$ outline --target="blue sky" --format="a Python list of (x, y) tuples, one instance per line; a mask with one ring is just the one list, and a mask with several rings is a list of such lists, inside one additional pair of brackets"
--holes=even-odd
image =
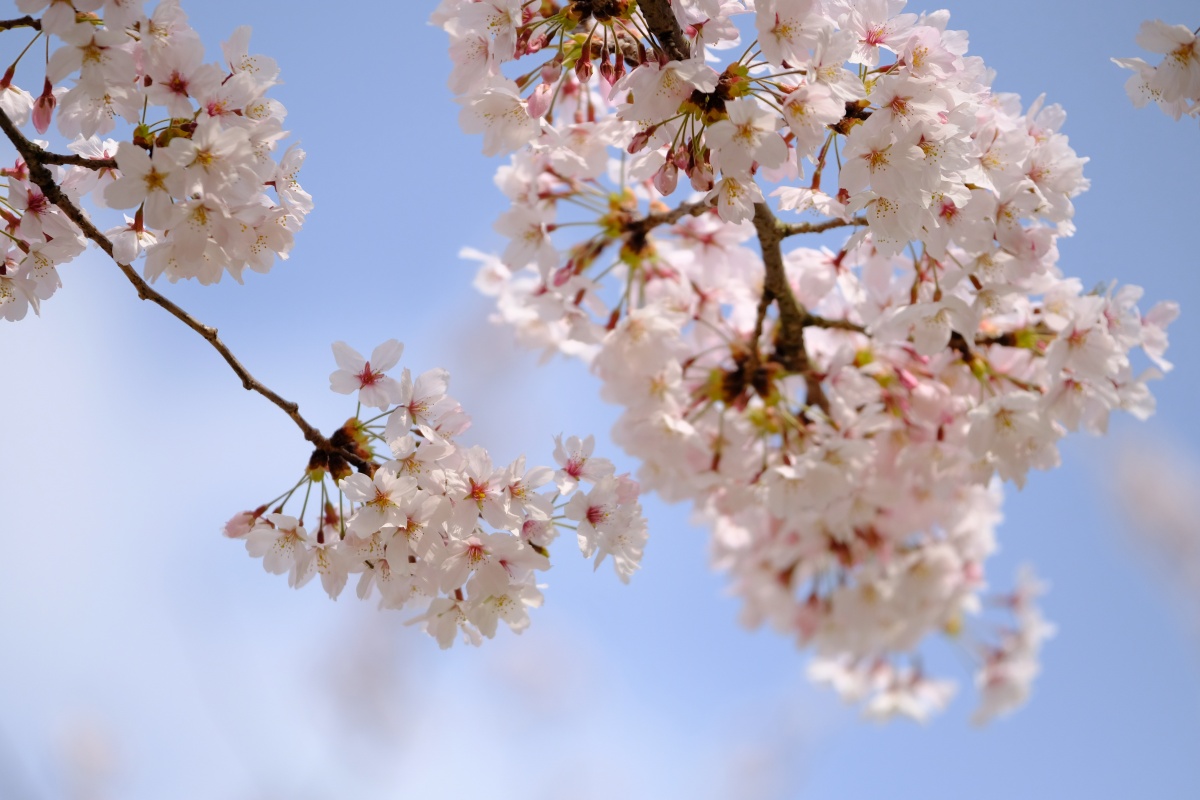
[[(1185, 455), (1200, 453), (1194, 398), (1200, 388), (1200, 261), (1194, 247), (1200, 128), (1129, 104), (1112, 57), (1140, 55), (1133, 39), (1142, 18), (1200, 25), (1200, 9), (1190, 2), (1011, 2), (950, 6), (952, 26), (969, 30), (972, 50), (997, 70), (996, 89), (1061, 103), (1093, 188), (1077, 200), (1077, 236), (1062, 243), (1061, 267), (1090, 285), (1115, 278), (1146, 287), (1146, 301), (1177, 299), (1184, 313), (1171, 330), (1173, 373), (1154, 387), (1160, 411), (1148, 425), (1118, 418), (1108, 440), (1071, 439), (1062, 447), (1064, 466), (1007, 493), (1000, 553), (988, 567), (1000, 587), (1028, 560), (1053, 584), (1045, 610), (1058, 627), (1030, 706), (984, 730), (970, 727), (971, 688), (930, 725), (873, 726), (804, 680), (805, 656), (773, 634), (739, 628), (736, 603), (706, 566), (706, 533), (689, 525), (686, 509), (647, 501), (652, 536), (643, 568), (628, 588), (561, 547), (542, 609), (527, 634), (449, 651), (349, 595), (332, 604), (314, 585), (295, 593), (218, 532), (226, 517), (289, 486), (308, 455), (287, 417), (246, 391), (203, 341), (136, 295), (115, 268), (92, 253), (63, 269), (64, 288), (37, 317), (0, 328), (0, 391), (3, 401), (0, 592), (0, 798), (68, 798), (89, 752), (107, 773), (94, 796), (119, 798), (546, 797), (832, 798), (1195, 797), (1200, 781), (1200, 651), (1160, 573), (1146, 568), (1109, 491), (1124, 441), (1168, 440)], [(548, 463), (554, 434), (595, 432), (603, 451), (617, 410), (596, 399), (597, 384), (578, 363), (541, 367), (485, 322), (489, 304), (471, 291), (472, 269), (455, 256), (461, 247), (500, 248), (490, 223), (505, 208), (478, 140), (462, 134), (444, 81), (449, 69), (442, 32), (424, 25), (428, 4), (360, 2), (343, 13), (311, 2), (208, 0), (184, 5), (211, 50), (239, 24), (253, 25), (252, 49), (279, 60), (289, 127), (310, 155), (300, 178), (317, 203), (290, 259), (244, 285), (166, 286), (166, 292), (219, 331), (253, 372), (329, 431), (354, 410), (326, 388), (335, 338), (364, 350), (394, 336), (406, 342), (405, 366), (449, 368), (454, 392), (475, 419), (472, 437), (504, 459), (523, 453)]]

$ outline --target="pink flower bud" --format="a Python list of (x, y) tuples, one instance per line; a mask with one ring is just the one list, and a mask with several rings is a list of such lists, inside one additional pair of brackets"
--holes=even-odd
[(562, 62), (556, 58), (543, 65), (541, 72), (541, 78), (544, 83), (552, 83), (558, 80), (562, 73)]
[(546, 83), (540, 83), (528, 99), (527, 104), (527, 111), (530, 117), (535, 118), (541, 118), (546, 114), (550, 107), (553, 97), (552, 87)]
[(552, 278), (552, 285), (556, 288), (560, 287), (568, 282), (576, 272), (572, 266), (567, 265), (556, 270)]
[(632, 138), (627, 148), (628, 154), (635, 154), (645, 148), (650, 138), (657, 131), (657, 126), (652, 126), (635, 134)]
[(626, 66), (624, 58), (618, 53), (614, 59), (613, 69), (614, 81), (618, 80), (626, 74)]
[(592, 74), (592, 65), (590, 60), (585, 58), (581, 58), (576, 62), (575, 69), (575, 74), (578, 80), (582, 83), (586, 83), (590, 78)]
[(242, 538), (246, 536), (260, 517), (265, 513), (267, 507), (261, 507), (253, 511), (246, 511), (238, 513), (225, 524), (224, 533), (228, 538)]
[(678, 169), (673, 162), (668, 161), (653, 175), (653, 184), (658, 191), (665, 196), (674, 193), (678, 180)]
[(53, 93), (53, 86), (46, 78), (43, 93), (34, 102), (32, 113), (32, 120), (35, 128), (39, 134), (46, 132), (49, 128), (57, 100)]

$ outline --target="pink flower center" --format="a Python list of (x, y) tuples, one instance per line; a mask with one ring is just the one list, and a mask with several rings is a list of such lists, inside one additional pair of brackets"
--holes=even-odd
[(577, 457), (573, 457), (568, 460), (563, 469), (566, 474), (578, 480), (581, 476), (586, 459)]
[(46, 212), (49, 204), (45, 196), (39, 192), (32, 191), (28, 194), (27, 203), (27, 211), (36, 215), (40, 215)]
[(165, 82), (167, 89), (174, 94), (181, 96), (188, 96), (189, 83), (188, 79), (177, 72), (173, 72), (169, 80)]
[(380, 372), (372, 371), (369, 360), (364, 365), (362, 372), (357, 376), (362, 387), (371, 386), (377, 383), (382, 376)]
[(609, 513), (604, 506), (591, 506), (587, 509), (586, 518), (591, 525), (596, 526), (607, 520)]

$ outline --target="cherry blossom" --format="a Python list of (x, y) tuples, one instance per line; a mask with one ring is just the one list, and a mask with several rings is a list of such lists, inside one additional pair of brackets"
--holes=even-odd
[[(214, 64), (177, 0), (160, 0), (148, 16), (140, 0), (16, 0), (47, 45), (44, 58), (22, 55), (0, 81), (0, 120), (15, 151), (0, 212), (7, 238), (0, 268), (0, 318), (16, 322), (39, 310), (64, 284), (59, 270), (92, 243), (114, 258), (135, 287), (207, 339), (249, 388), (284, 410), (314, 448), (295, 485), (229, 520), (223, 531), (295, 589), (314, 581), (336, 599), (356, 574), (356, 594), (402, 610), (444, 647), (524, 630), (540, 605), (552, 546), (566, 529), (595, 568), (609, 558), (623, 583), (639, 568), (649, 531), (638, 499), (643, 488), (691, 505), (749, 626), (767, 625), (813, 653), (811, 674), (875, 720), (903, 716), (922, 721), (951, 702), (957, 682), (928, 672), (921, 654), (930, 638), (949, 637), (975, 659), (980, 723), (1025, 703), (1052, 627), (1036, 608), (1043, 586), (1025, 571), (1010, 594), (988, 589), (987, 562), (995, 550), (1003, 487), (1060, 464), (1059, 442), (1072, 432), (1103, 433), (1114, 410), (1145, 418), (1155, 409), (1149, 383), (1167, 372), (1168, 327), (1180, 309), (1168, 300), (1141, 311), (1142, 289), (1112, 284), (1089, 292), (1060, 265), (1059, 241), (1074, 234), (1074, 198), (1090, 187), (1058, 106), (1002, 93), (946, 13), (905, 13), (906, 0), (654, 0), (556, 3), (444, 0), (431, 20), (447, 31), (455, 65), (449, 77), (464, 132), (481, 135), (484, 155), (507, 157), (495, 181), (510, 203), (493, 227), (508, 242), (500, 256), (463, 251), (483, 264), (477, 282), (524, 345), (585, 360), (620, 413), (611, 438), (639, 462), (635, 478), (596, 453), (595, 437), (556, 437), (552, 467), (495, 461), (487, 449), (459, 443), (471, 420), (451, 395), (445, 369), (390, 377), (404, 351), (393, 338), (364, 356), (336, 341), (330, 390), (357, 398), (356, 413), (328, 437), (250, 375), (216, 334), (149, 286), (159, 276), (209, 285), (286, 259), (314, 201), (297, 180), (305, 151), (284, 143), (286, 108), (268, 94), (281, 80), (277, 63), (250, 50), (250, 29), (237, 28)], [(1163, 60), (1120, 59), (1134, 104), (1154, 101), (1175, 119), (1200, 109), (1200, 47), (1193, 29), (1144, 22), (1137, 43)], [(101, 234), (85, 205), (131, 212)], [(803, 246), (793, 237), (840, 230), (840, 245)], [(25, 132), (70, 138), (66, 152)]]
[(369, 407), (384, 409), (400, 399), (401, 387), (399, 382), (384, 373), (398, 364), (404, 348), (398, 340), (392, 339), (376, 347), (373, 351), (369, 360), (343, 342), (334, 342), (333, 351), (339, 369), (330, 375), (330, 387), (333, 391), (344, 394), (358, 392), (359, 401)]
[(1159, 20), (1144, 21), (1136, 38), (1139, 46), (1151, 52), (1164, 55), (1159, 65), (1152, 66), (1139, 58), (1113, 58), (1113, 62), (1120, 66), (1135, 71), (1126, 84), (1127, 93), (1136, 107), (1142, 107), (1152, 100), (1165, 112), (1177, 120), (1183, 115), (1200, 116), (1200, 42), (1197, 38), (1197, 32), (1184, 25), (1169, 25)]
[[(980, 722), (1011, 710), (1026, 699), (1049, 628), (1035, 609), (1036, 588), (1024, 577), (1016, 595), (985, 595), (987, 559), (994, 552), (1003, 482), (1022, 486), (1031, 472), (1059, 465), (1059, 441), (1071, 431), (1104, 432), (1110, 412), (1151, 413), (1154, 369), (1137, 372), (1135, 360), (1165, 365), (1166, 326), (1176, 313), (1169, 302), (1142, 313), (1136, 286), (1086, 293), (1058, 264), (1058, 240), (1074, 233), (1074, 199), (1090, 185), (1065, 133), (1063, 109), (1038, 97), (1028, 108), (992, 87), (993, 75), (967, 49), (967, 34), (950, 28), (948, 13), (906, 14), (904, 0), (759, 0), (754, 4), (641, 1), (636, 26), (591, 4), (530, 7), (516, 29), (520, 82), (504, 84), (505, 105), (485, 123), (463, 111), (464, 131), (483, 134), (485, 154), (521, 148), (496, 173), (510, 205), (496, 226), (511, 242), (500, 258), (464, 250), (482, 264), (476, 286), (497, 300), (497, 316), (528, 347), (584, 359), (601, 381), (601, 395), (622, 408), (612, 438), (641, 463), (636, 481), (671, 502), (687, 502), (712, 531), (713, 564), (726, 574), (749, 626), (765, 624), (816, 653), (813, 674), (876, 719), (904, 716), (923, 721), (950, 702), (956, 682), (926, 671), (920, 651), (936, 635), (954, 639), (976, 658)], [(556, 486), (576, 493), (564, 508), (583, 551), (601, 561), (611, 555), (622, 579), (641, 553), (641, 528), (622, 523), (621, 476), (589, 474), (593, 441), (559, 441)], [(510, 34), (479, 22), (493, 9), (447, 3), (433, 17), (471, 66), (456, 66), (450, 89), (470, 109), (500, 81), (491, 48)], [(1192, 81), (1192, 33), (1158, 24), (1144, 28), (1143, 45), (1171, 59), (1163, 76), (1141, 67), (1137, 85), (1174, 103)], [(848, 227), (839, 248), (794, 246), (791, 236)], [(427, 619), (444, 637), (471, 615), (446, 603)], [(733, 14), (752, 10), (756, 40), (731, 50)], [(519, 528), (532, 544), (553, 538), (544, 519), (526, 518)], [(816, 222), (781, 219), (783, 212), (816, 212)]]
[[(392, 394), (385, 390), (372, 365), (395, 366), (404, 347), (394, 339), (375, 349), (369, 363), (340, 342), (332, 348), (341, 369), (331, 378), (331, 388), (366, 395), (369, 388), (391, 399), (378, 406), (385, 412), (365, 419), (355, 414), (330, 441), (341, 449), (315, 451), (302, 478), (289, 490), (255, 510), (235, 514), (224, 527), (226, 537), (245, 539), (248, 552), (271, 574), (289, 574), (289, 587), (300, 588), (319, 575), (324, 592), (336, 600), (354, 574), (359, 575), (356, 592), (362, 600), (378, 594), (381, 608), (424, 610), (410, 619), (448, 648), (458, 636), (475, 645), (496, 635), (500, 620), (518, 634), (530, 624), (529, 610), (544, 603), (540, 575), (551, 567), (549, 549), (560, 527), (576, 528), (581, 552), (597, 564), (611, 555), (618, 576), (626, 583), (638, 568), (648, 538), (646, 522), (640, 510), (638, 484), (627, 476), (614, 478), (612, 462), (593, 455), (594, 438), (557, 437), (555, 455), (562, 467), (554, 494), (545, 489), (556, 473), (544, 465), (527, 468), (524, 457), (497, 469), (484, 447), (463, 447), (455, 438), (469, 423), (457, 402), (447, 395), (448, 374), (442, 369), (428, 370), (413, 386), (405, 369), (406, 390)], [(432, 402), (413, 407), (414, 391)], [(385, 442), (387, 451), (377, 456), (374, 442)], [(585, 496), (578, 481), (596, 484)], [(316, 516), (308, 528), (303, 521), (312, 509)], [(295, 516), (283, 512), (298, 502), (300, 507)], [(583, 519), (577, 528), (567, 521)], [(363, 374), (373, 381), (362, 385)]]

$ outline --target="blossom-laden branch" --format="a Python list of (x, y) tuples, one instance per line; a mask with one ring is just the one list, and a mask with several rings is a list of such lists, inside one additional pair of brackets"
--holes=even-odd
[[(779, 322), (775, 337), (774, 361), (787, 370), (804, 376), (810, 403), (827, 409), (828, 402), (821, 388), (819, 377), (812, 372), (804, 342), (806, 310), (799, 305), (787, 281), (780, 244), (785, 237), (803, 233), (824, 231), (847, 225), (866, 225), (865, 217), (846, 220), (833, 219), (819, 224), (800, 223), (787, 225), (780, 224), (765, 201), (754, 205), (753, 221), (761, 249), (766, 272), (751, 345), (751, 374), (759, 367), (759, 339), (768, 307), (774, 302), (779, 312)], [(673, 59), (682, 60), (688, 58), (690, 51), (669, 0), (638, 0), (651, 33), (668, 48)]]
[[(247, 51), (249, 28), (240, 28), (222, 46), (225, 64), (202, 64), (203, 46), (174, 3), (161, 3), (148, 19), (139, 3), (107, 4), (103, 16), (76, 14), (77, 3), (56, 3), (30, 25), (64, 41), (47, 59), (43, 93), (36, 99), (13, 84), (17, 63), (4, 75), (0, 127), (20, 156), (3, 174), (9, 187), (0, 209), (7, 241), (0, 257), (0, 317), (17, 322), (61, 287), (57, 269), (94, 243), (114, 261), (143, 300), (151, 300), (205, 339), (249, 389), (283, 410), (315, 448), (295, 486), (227, 523), (226, 535), (245, 541), (247, 551), (296, 588), (318, 576), (330, 597), (339, 597), (352, 573), (359, 575), (357, 595), (364, 600), (377, 593), (386, 608), (422, 607), (416, 622), (447, 648), (460, 634), (473, 644), (494, 636), (500, 621), (519, 634), (529, 623), (528, 609), (542, 603), (537, 573), (550, 567), (548, 546), (564, 527), (596, 566), (608, 558), (625, 583), (638, 568), (647, 536), (637, 482), (592, 453), (592, 438), (559, 440), (554, 455), (561, 469), (525, 468), (524, 457), (495, 469), (486, 450), (455, 442), (471, 421), (447, 392), (449, 375), (442, 369), (390, 377), (404, 349), (396, 339), (383, 343), (366, 359), (342, 341), (332, 347), (338, 369), (328, 378), (333, 392), (358, 395), (356, 415), (327, 437), (301, 415), (298, 406), (255, 379), (217, 334), (149, 285), (161, 274), (215, 284), (227, 271), (240, 281), (243, 269), (267, 272), (276, 256), (285, 257), (312, 203), (295, 178), (305, 154), (292, 146), (277, 164), (271, 154), (282, 137), (283, 107), (263, 94), (277, 83), (274, 61)], [(124, 225), (102, 232), (84, 210), (82, 200), (95, 191), (109, 208), (136, 209)], [(71, 138), (72, 156), (50, 152), (21, 133), (24, 123), (45, 134), (57, 113), (59, 132)], [(100, 139), (121, 117), (136, 125), (128, 140)], [(80, 78), (69, 92), (54, 85), (77, 71)], [(145, 253), (145, 274), (133, 265)], [(154, 26), (160, 35), (135, 37)], [(383, 412), (364, 418), (363, 407)]]
[[(744, 601), (748, 624), (769, 624), (822, 654), (812, 672), (877, 717), (925, 717), (948, 702), (953, 684), (930, 677), (914, 654), (926, 636), (955, 637), (979, 658), (980, 721), (1015, 708), (1027, 695), (1047, 626), (1036, 611), (1037, 582), (1026, 574), (1001, 604), (1013, 612), (1000, 637), (969, 622), (980, 602), (999, 513), (998, 479), (1022, 485), (1031, 472), (1058, 464), (1058, 440), (1075, 429), (1101, 434), (1112, 410), (1150, 413), (1149, 372), (1133, 368), (1135, 350), (1165, 370), (1166, 327), (1178, 312), (1173, 302), (1139, 311), (1137, 286), (1085, 294), (1060, 268), (1055, 240), (1072, 231), (1073, 198), (1088, 186), (1078, 157), (1061, 131), (1062, 109), (989, 104), (993, 91), (949, 27), (883, 4), (757, 3), (752, 23), (733, 24), (743, 5), (652, 0), (599, 2), (543, 5), (517, 20), (471, 2), (437, 12), (456, 58), (451, 82), (467, 133), (482, 133), (485, 154), (513, 153), (498, 182), (513, 203), (496, 225), (509, 244), (497, 257), (483, 255), (477, 286), (497, 297), (498, 315), (531, 347), (586, 359), (603, 384), (603, 397), (623, 407), (613, 438), (642, 463), (645, 484), (672, 500), (688, 500), (713, 529), (713, 557)], [(840, 249), (782, 245), (790, 236), (838, 229), (850, 234)], [(611, 62), (617, 32), (637, 37), (645, 56), (629, 71)], [(637, 220), (636, 204), (649, 199), (652, 210), (687, 183), (704, 198)], [(778, 221), (764, 196), (768, 182), (781, 211), (817, 210), (826, 221), (789, 224)], [(486, 56), (529, 62), (522, 82), (509, 82)], [(601, 233), (565, 244), (562, 226), (596, 225)], [(602, 258), (614, 240), (622, 242), (615, 261)], [(591, 32), (586, 48), (566, 30)], [(800, 182), (805, 163), (815, 164), (811, 181)], [(948, 101), (944, 85), (963, 90)]]
[[(60, 209), (86, 237), (109, 256), (135, 288), (140, 299), (155, 303), (204, 338), (223, 358), (242, 382), (244, 388), (259, 394), (278, 407), (299, 427), (305, 438), (319, 450), (341, 456), (361, 470), (368, 466), (359, 456), (336, 447), (299, 413), (298, 404), (285, 399), (255, 378), (219, 337), (216, 329), (202, 323), (149, 285), (129, 264), (123, 263), (114, 257), (114, 244), (91, 221), (88, 216), (62, 191), (46, 164), (78, 164), (73, 160), (49, 153), (26, 137), (4, 111), (0, 108), (0, 128), (12, 143), (27, 166), (30, 181), (40, 189), (47, 200)], [(113, 159), (105, 159), (104, 168), (112, 168), (117, 165)]]

